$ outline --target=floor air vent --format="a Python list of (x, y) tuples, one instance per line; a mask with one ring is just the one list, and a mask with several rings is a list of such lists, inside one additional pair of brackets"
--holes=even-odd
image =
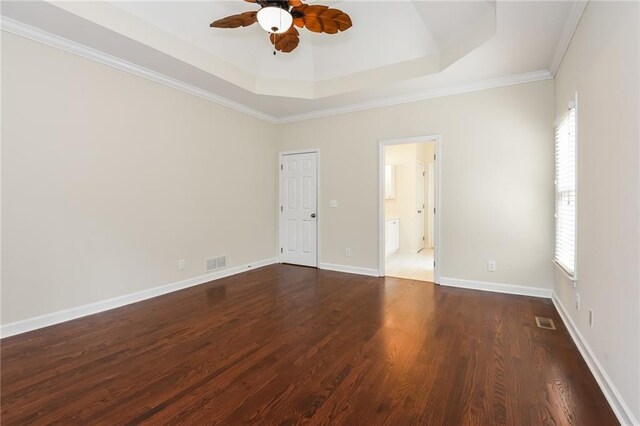
[(535, 316), (537, 326), (540, 328), (552, 330), (556, 330), (556, 328), (553, 320), (549, 318)]
[(207, 272), (212, 271), (223, 268), (226, 266), (226, 256), (222, 256), (220, 257), (207, 259), (206, 262), (206, 270)]

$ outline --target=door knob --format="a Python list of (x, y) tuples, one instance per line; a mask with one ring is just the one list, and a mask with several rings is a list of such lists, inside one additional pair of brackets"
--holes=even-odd
[(420, 210), (418, 210), (418, 213), (422, 213), (422, 211)]
[(312, 213), (311, 216), (311, 218), (316, 218), (316, 214), (314, 213)]

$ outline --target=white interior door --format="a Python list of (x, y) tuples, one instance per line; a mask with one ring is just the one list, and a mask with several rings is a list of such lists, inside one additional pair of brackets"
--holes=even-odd
[(281, 159), (280, 186), (280, 198), (281, 202), (279, 223), (281, 248), (281, 262), (307, 266), (317, 267), (317, 153), (303, 153), (299, 154), (282, 155)]
[(428, 165), (428, 175), (427, 208), (427, 217), (428, 227), (427, 225), (428, 247), (430, 248), (434, 248), (435, 210), (435, 163), (431, 161)]
[(417, 162), (416, 187), (416, 200), (417, 222), (417, 252), (423, 249), (425, 245), (425, 174), (425, 165), (421, 162)]

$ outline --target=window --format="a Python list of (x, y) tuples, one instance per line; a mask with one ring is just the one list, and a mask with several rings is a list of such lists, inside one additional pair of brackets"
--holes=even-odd
[(577, 211), (576, 170), (576, 109), (575, 102), (571, 102), (567, 112), (556, 129), (555, 135), (556, 211), (555, 216), (556, 220), (555, 243), (555, 261), (571, 278), (575, 279), (576, 273), (576, 215)]

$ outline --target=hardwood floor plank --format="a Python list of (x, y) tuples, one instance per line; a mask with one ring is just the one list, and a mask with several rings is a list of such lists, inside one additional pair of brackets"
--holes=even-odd
[[(299, 424), (417, 424), (424, 425), (549, 424), (606, 425), (618, 423), (549, 300), (442, 287), (423, 282), (391, 278), (381, 279), (285, 265), (274, 265), (113, 310), (6, 339), (1, 342), (1, 421), (3, 425), (46, 424)], [(555, 331), (536, 328), (535, 315), (553, 318), (559, 330)]]

